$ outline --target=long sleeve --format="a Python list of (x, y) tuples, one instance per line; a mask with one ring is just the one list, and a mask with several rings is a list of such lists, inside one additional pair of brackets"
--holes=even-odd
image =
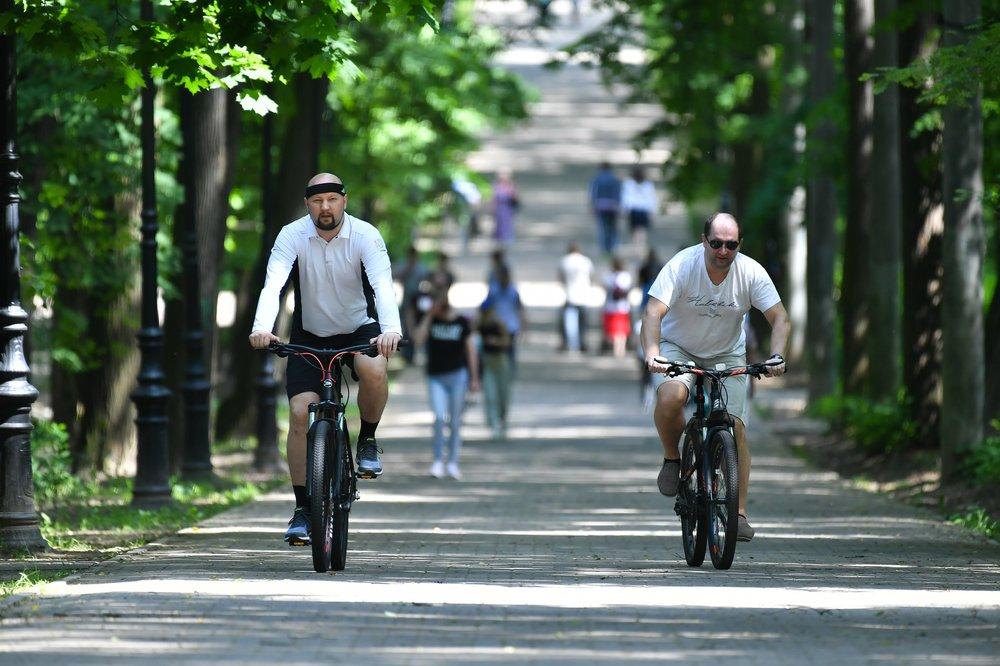
[(362, 266), (368, 281), (374, 293), (376, 308), (381, 329), (383, 333), (392, 332), (403, 334), (392, 280), (390, 259), (384, 242), (379, 234), (364, 243), (362, 250)]
[(252, 331), (272, 331), (279, 311), (280, 303), (280, 293), (287, 280), (296, 258), (295, 252), (290, 240), (290, 234), (289, 227), (285, 227), (279, 234), (271, 251), (267, 266), (264, 286), (260, 294), (253, 324)]

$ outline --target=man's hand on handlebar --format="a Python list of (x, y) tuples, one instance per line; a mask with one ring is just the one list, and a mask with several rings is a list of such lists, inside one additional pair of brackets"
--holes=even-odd
[(779, 354), (774, 354), (764, 362), (767, 367), (767, 376), (774, 377), (784, 374), (786, 371), (785, 359)]
[(646, 364), (647, 368), (650, 373), (658, 373), (662, 374), (668, 372), (670, 368), (669, 361), (663, 357), (662, 357), (655, 354), (646, 356)]
[(280, 342), (280, 338), (268, 331), (253, 331), (249, 337), (249, 342), (252, 347), (256, 349), (265, 349), (273, 342), (275, 343)]
[(400, 341), (402, 338), (401, 334), (393, 332), (385, 332), (376, 337), (371, 339), (369, 343), (377, 345), (380, 354), (387, 359), (391, 357), (398, 349)]

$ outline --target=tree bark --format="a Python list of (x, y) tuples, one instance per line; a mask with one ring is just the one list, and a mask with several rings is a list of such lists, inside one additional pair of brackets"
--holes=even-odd
[[(807, 335), (809, 343), (809, 401), (813, 402), (836, 391), (835, 335), (836, 313), (834, 302), (834, 263), (836, 251), (836, 195), (834, 178), (831, 174), (829, 147), (835, 144), (836, 129), (828, 114), (824, 114), (810, 131), (807, 146), (811, 168), (807, 196), (807, 265), (806, 269), (807, 299)], [(835, 74), (833, 56), (834, 6), (826, 0), (809, 0), (807, 11), (810, 47), (809, 66), (809, 104), (814, 108), (829, 101), (835, 93)]]
[(316, 119), (324, 108), (328, 82), (324, 79), (312, 79), (303, 73), (294, 79), (293, 87), (295, 108), (288, 116), (281, 145), (280, 165), (276, 178), (272, 213), (264, 217), (274, 222), (263, 230), (260, 248), (255, 266), (241, 286), (237, 299), (237, 306), (227, 386), (220, 386), (220, 391), (227, 390), (221, 398), (216, 423), (216, 437), (222, 439), (238, 433), (252, 433), (255, 416), (255, 395), (252, 389), (258, 368), (258, 352), (250, 348), (247, 341), (255, 314), (259, 292), (263, 285), (267, 262), (274, 242), (281, 227), (305, 213), (303, 201), (305, 184), (318, 170), (318, 153), (320, 124)]
[[(923, 448), (937, 448), (940, 419), (941, 382), (942, 219), (940, 150), (941, 134), (937, 129), (915, 130), (915, 124), (929, 110), (918, 102), (919, 90), (906, 87), (900, 89), (900, 124), (901, 212), (903, 239), (903, 382), (911, 402), (911, 417), (918, 426), (917, 445)], [(931, 39), (936, 23), (935, 14), (923, 13), (917, 16), (914, 24), (902, 32), (899, 39), (899, 63), (905, 66), (917, 59), (929, 57), (937, 46)]]
[[(965, 452), (980, 442), (983, 436), (984, 394), (985, 387), (982, 272), (985, 248), (982, 209), (983, 180), (982, 175), (983, 148), (982, 141), (981, 87), (977, 88), (967, 106), (949, 105), (943, 109), (943, 142), (942, 146), (944, 218), (943, 256), (944, 262), (943, 343), (943, 384), (941, 430), (942, 478), (946, 481), (957, 480)], [(981, 17), (979, 0), (952, 0), (943, 4), (945, 47), (963, 44), (968, 41), (971, 25)]]
[(872, 211), (873, 91), (871, 82), (858, 80), (862, 75), (871, 71), (873, 44), (871, 33), (874, 17), (873, 0), (844, 0), (845, 68), (849, 93), (847, 159), (847, 203), (840, 310), (842, 327), (842, 373), (844, 394), (858, 395), (865, 392), (870, 369), (866, 348), (869, 331), (869, 310), (866, 301), (870, 271), (868, 266)]
[[(870, 328), (868, 339), (868, 357), (874, 368), (869, 374), (870, 396), (877, 401), (895, 401), (901, 379), (900, 261), (902, 251), (899, 134), (899, 100), (898, 85), (892, 84), (874, 98), (874, 149), (872, 159), (872, 192), (877, 194), (872, 201), (870, 257), (870, 279), (868, 283), (868, 301)], [(898, 40), (895, 28), (884, 26), (896, 10), (896, 0), (878, 0), (875, 9), (875, 21), (882, 26), (875, 36), (874, 63), (875, 68), (895, 68), (898, 60)]]

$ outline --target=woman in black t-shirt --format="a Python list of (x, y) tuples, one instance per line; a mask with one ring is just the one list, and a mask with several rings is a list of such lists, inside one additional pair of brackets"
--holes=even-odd
[[(435, 415), (433, 437), (434, 461), (430, 469), (430, 474), (440, 479), (446, 475), (459, 480), (461, 474), (458, 463), (461, 449), (461, 421), (467, 390), (479, 391), (478, 359), (472, 337), (472, 326), (467, 318), (455, 312), (449, 304), (447, 291), (443, 291), (435, 300), (413, 335), (416, 346), (426, 343), (428, 385), (431, 407)], [(449, 455), (445, 456), (445, 425), (449, 428), (447, 440)]]

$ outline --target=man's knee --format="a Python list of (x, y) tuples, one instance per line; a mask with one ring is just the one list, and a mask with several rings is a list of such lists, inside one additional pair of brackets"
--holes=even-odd
[(290, 426), (294, 428), (305, 427), (308, 422), (309, 410), (309, 405), (319, 399), (313, 394), (299, 394), (290, 398)]
[(657, 407), (664, 413), (669, 415), (678, 414), (682, 412), (683, 407), (687, 400), (687, 389), (682, 383), (674, 381), (667, 381), (660, 386), (657, 391)]
[(387, 366), (386, 359), (380, 356), (373, 358), (359, 355), (355, 357), (355, 369), (360, 381), (362, 384), (383, 383), (387, 382)]

